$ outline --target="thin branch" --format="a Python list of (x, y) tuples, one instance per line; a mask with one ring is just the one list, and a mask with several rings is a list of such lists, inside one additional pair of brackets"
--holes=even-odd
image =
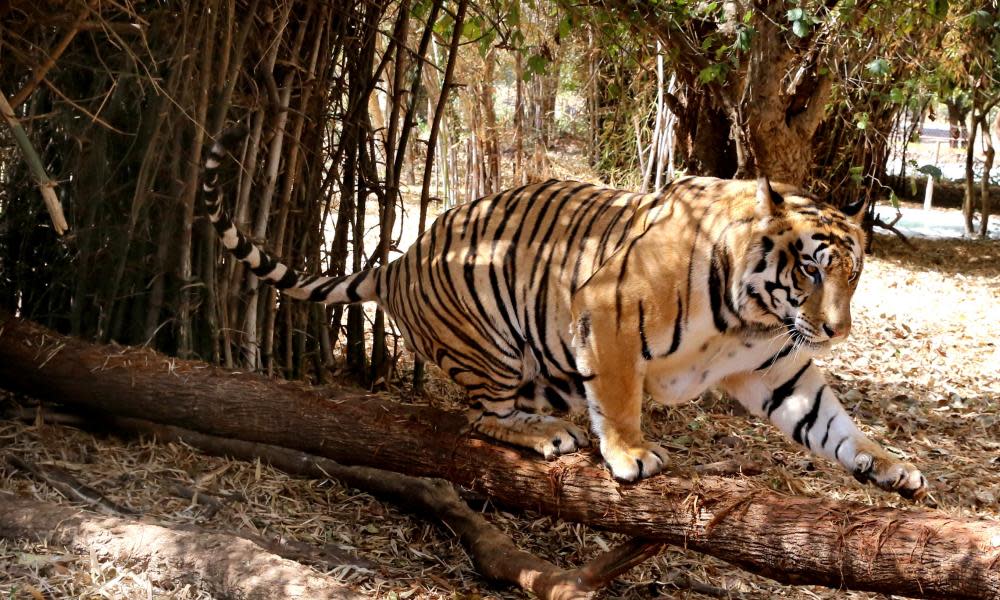
[[(60, 98), (90, 118), (92, 122), (98, 124), (115, 133), (130, 137), (136, 134), (130, 133), (116, 128), (106, 121), (101, 118), (67, 96), (50, 81), (46, 80), (43, 83)], [(104, 98), (110, 97), (111, 90), (110, 89)]]
[(910, 249), (916, 250), (916, 248), (908, 238), (894, 226), (895, 220), (891, 223), (883, 222), (880, 217), (876, 216), (873, 222), (873, 226), (877, 226), (892, 232)]
[(103, 496), (100, 492), (78, 481), (68, 473), (54, 466), (37, 464), (12, 454), (8, 454), (3, 457), (6, 463), (11, 466), (31, 475), (50, 486), (70, 501), (82, 502), (91, 506), (103, 514), (117, 516), (136, 515), (135, 511), (117, 504)]
[(34, 70), (31, 78), (26, 85), (11, 98), (10, 105), (14, 109), (20, 106), (32, 93), (58, 60), (80, 30), (82, 25), (98, 1), (91, 0), (79, 13), (67, 32), (60, 41), (52, 50), (44, 62)]

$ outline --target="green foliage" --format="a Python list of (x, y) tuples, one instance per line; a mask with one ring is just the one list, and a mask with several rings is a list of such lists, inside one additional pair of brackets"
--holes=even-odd
[(786, 11), (786, 17), (791, 23), (792, 32), (798, 37), (802, 38), (808, 36), (815, 22), (814, 17), (808, 13), (802, 8), (794, 8)]
[(889, 75), (891, 71), (890, 62), (884, 58), (878, 58), (866, 64), (866, 70), (877, 77), (883, 77)]
[(536, 75), (541, 75), (545, 73), (547, 66), (550, 62), (548, 58), (541, 54), (536, 53), (528, 57), (524, 71), (523, 78), (526, 82)]
[(863, 176), (864, 166), (852, 166), (849, 170), (850, 178), (856, 185), (860, 186), (863, 181)]
[(929, 14), (936, 18), (942, 18), (947, 15), (949, 6), (948, 0), (928, 0), (927, 7)]
[(867, 112), (859, 112), (855, 114), (855, 123), (857, 128), (861, 130), (867, 130), (870, 120), (870, 114)]
[(723, 82), (725, 79), (728, 66), (723, 63), (718, 63), (707, 66), (698, 73), (698, 78), (702, 83)]
[(558, 34), (560, 39), (567, 38), (574, 28), (575, 26), (573, 15), (571, 12), (567, 12), (558, 23)]
[(981, 10), (975, 10), (970, 13), (968, 17), (973, 23), (977, 27), (985, 29), (991, 27), (994, 23), (994, 16), (988, 12), (980, 9)]
[(916, 169), (917, 171), (924, 174), (934, 178), (934, 179), (939, 180), (942, 178), (943, 174), (942, 170), (936, 166), (929, 164), (925, 164)]
[(462, 35), (467, 41), (476, 43), (481, 56), (485, 56), (493, 45), (498, 36), (498, 32), (496, 28), (489, 25), (482, 16), (477, 15), (467, 18), (463, 24)]
[(889, 199), (891, 207), (898, 209), (900, 206), (900, 202), (898, 197), (894, 190), (890, 189), (890, 194)]
[(733, 45), (734, 49), (744, 53), (750, 50), (753, 37), (756, 33), (755, 28), (748, 26), (738, 26), (736, 29), (736, 40)]

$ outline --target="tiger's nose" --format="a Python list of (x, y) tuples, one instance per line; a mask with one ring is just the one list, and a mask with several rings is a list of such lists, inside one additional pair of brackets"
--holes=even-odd
[(829, 324), (823, 323), (823, 329), (830, 339), (845, 338), (850, 330), (850, 325), (836, 325), (832, 326)]

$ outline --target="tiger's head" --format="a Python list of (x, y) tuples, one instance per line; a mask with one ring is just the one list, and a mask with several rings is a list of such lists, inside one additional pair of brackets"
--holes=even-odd
[(746, 301), (744, 317), (749, 321), (769, 328), (784, 327), (796, 344), (819, 349), (845, 339), (851, 330), (850, 301), (856, 288), (863, 264), (864, 233), (861, 227), (865, 204), (863, 200), (838, 209), (820, 202), (810, 195), (792, 187), (779, 185), (776, 192), (765, 177), (757, 181), (755, 217), (741, 290)]

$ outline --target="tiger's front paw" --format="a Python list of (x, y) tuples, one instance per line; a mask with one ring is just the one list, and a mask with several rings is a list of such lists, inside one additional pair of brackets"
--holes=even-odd
[(862, 451), (855, 456), (853, 474), (856, 479), (863, 483), (872, 483), (887, 491), (895, 491), (905, 498), (919, 501), (927, 496), (929, 489), (926, 479), (918, 469), (912, 464), (898, 460), (884, 452)]
[(662, 447), (653, 443), (644, 443), (634, 446), (607, 444), (602, 442), (601, 447), (601, 452), (615, 479), (631, 483), (658, 473), (667, 465), (667, 453)]
[(535, 436), (533, 448), (547, 459), (551, 459), (560, 455), (574, 452), (581, 448), (589, 446), (590, 443), (586, 432), (578, 427), (561, 419), (546, 416), (543, 421), (538, 424), (533, 432)]

